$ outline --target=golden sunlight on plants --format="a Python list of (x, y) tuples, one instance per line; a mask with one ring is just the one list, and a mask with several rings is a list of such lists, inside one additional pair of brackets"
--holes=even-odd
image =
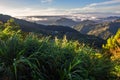
[(106, 44), (102, 46), (104, 47), (102, 48), (108, 53), (106, 54), (110, 55), (111, 59), (114, 63), (114, 66), (113, 71), (110, 72), (118, 77), (118, 79), (116, 80), (119, 80), (120, 76), (120, 28), (117, 33), (115, 33), (117, 34), (108, 39)]
[(110, 52), (108, 53), (112, 55), (112, 59), (120, 59), (120, 28), (117, 33), (115, 33), (117, 34), (108, 39), (106, 44), (102, 46), (104, 47), (103, 48), (109, 51)]

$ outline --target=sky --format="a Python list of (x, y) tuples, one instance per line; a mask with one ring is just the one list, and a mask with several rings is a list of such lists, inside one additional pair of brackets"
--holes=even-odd
[(0, 0), (0, 14), (5, 14), (13, 16), (31, 16), (35, 15), (39, 16), (52, 15), (76, 15), (87, 14), (102, 15), (100, 14), (107, 15), (120, 15), (120, 0)]

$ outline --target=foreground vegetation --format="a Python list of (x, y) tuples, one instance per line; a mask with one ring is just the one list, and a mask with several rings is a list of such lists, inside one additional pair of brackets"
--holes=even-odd
[(54, 40), (49, 39), (49, 37), (43, 37), (41, 38), (36, 35), (32, 33), (27, 34), (21, 31), (18, 25), (11, 19), (6, 23), (1, 23), (0, 28), (1, 26), (1, 31), (0, 36), (1, 40), (0, 41), (0, 80), (119, 80), (120, 76), (120, 63), (118, 62), (119, 58), (112, 60), (111, 57), (113, 55), (109, 55), (109, 51), (107, 54), (106, 51), (106, 47), (104, 53), (101, 51), (91, 48), (83, 43), (79, 43), (78, 41), (67, 41), (66, 36), (61, 40), (56, 37), (55, 38)]

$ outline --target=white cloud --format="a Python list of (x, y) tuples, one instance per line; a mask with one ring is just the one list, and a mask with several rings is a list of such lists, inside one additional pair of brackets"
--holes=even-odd
[(63, 9), (51, 8), (11, 8), (7, 7), (3, 6), (5, 7), (0, 7), (0, 13), (1, 13), (14, 16), (26, 16), (39, 15), (63, 15), (67, 13), (67, 11)]
[(100, 6), (104, 5), (108, 5), (113, 4), (120, 3), (120, 0), (111, 0), (113, 1), (109, 1), (98, 3), (94, 3), (90, 5), (93, 6), (91, 5), (96, 6), (102, 5)]
[(43, 3), (50, 3), (54, 0), (39, 0)]
[(81, 19), (87, 19), (85, 18), (90, 19), (88, 18), (93, 19), (97, 17), (101, 17), (114, 16), (120, 16), (120, 0), (112, 0), (108, 1), (99, 3), (93, 3), (80, 8), (74, 8), (69, 10), (69, 13), (72, 13), (70, 14), (76, 18)]
[(28, 21), (45, 21), (49, 19), (45, 18), (37, 18), (33, 17), (31, 18), (27, 18)]
[(94, 3), (84, 6), (86, 7), (79, 8), (71, 9), (71, 12), (80, 13), (116, 13), (117, 11), (117, 14), (120, 10), (120, 0), (112, 0), (108, 1), (99, 3)]
[(88, 6), (88, 7), (92, 7), (99, 6), (108, 5), (113, 4), (120, 3), (120, 0), (109, 0), (111, 1), (107, 1), (98, 3), (93, 3), (89, 5)]
[[(95, 15), (96, 17), (97, 15), (95, 14), (105, 14), (103, 15), (109, 14), (107, 15), (111, 14), (115, 14), (119, 15), (118, 14), (120, 15), (120, 4), (119, 6), (120, 0), (109, 0), (111, 1), (107, 1), (99, 3), (94, 3), (87, 5), (84, 7), (79, 8), (67, 9), (50, 8), (44, 8), (36, 7), (38, 8), (32, 7), (27, 7), (29, 8), (25, 7), (21, 7), (17, 8), (19, 7), (13, 8), (15, 7), (9, 7), (9, 5), (0, 5), (0, 11), (1, 13), (10, 15), (15, 16), (22, 16), (37, 15), (72, 15), (89, 17), (91, 13)], [(53, 1), (54, 0), (38, 0), (41, 1), (43, 3), (49, 3)], [(79, 14), (81, 15), (78, 15)]]

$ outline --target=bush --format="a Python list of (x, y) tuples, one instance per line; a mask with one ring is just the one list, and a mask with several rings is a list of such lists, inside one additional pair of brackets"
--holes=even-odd
[(104, 49), (108, 50), (111, 55), (111, 57), (115, 59), (119, 59), (120, 57), (120, 28), (117, 33), (115, 33), (117, 34), (108, 39), (106, 44), (104, 46), (103, 44), (103, 49)]

